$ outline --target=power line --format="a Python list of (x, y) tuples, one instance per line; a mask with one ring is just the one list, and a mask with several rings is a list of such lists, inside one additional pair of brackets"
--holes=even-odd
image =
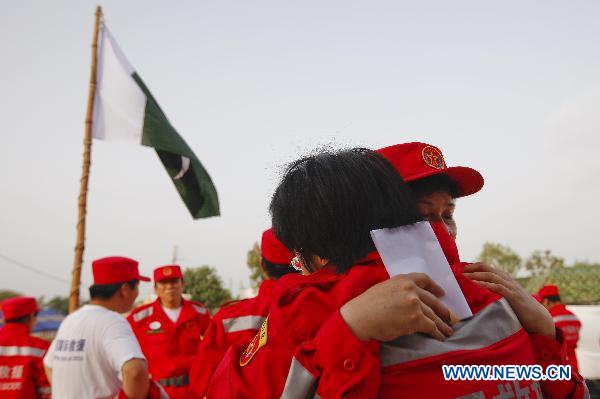
[(65, 283), (69, 283), (69, 281), (45, 272), (34, 267), (25, 264), (2, 254), (0, 254), (0, 258), (4, 260), (22, 268), (51, 279)]

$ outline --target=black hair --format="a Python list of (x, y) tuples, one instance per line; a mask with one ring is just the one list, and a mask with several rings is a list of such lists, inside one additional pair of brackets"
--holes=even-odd
[(551, 296), (546, 296), (542, 299), (546, 299), (550, 301), (551, 302), (560, 302), (561, 300), (560, 296), (558, 295), (549, 295)]
[(400, 176), (389, 162), (374, 151), (362, 148), (336, 151), (323, 150), (315, 155), (304, 157), (289, 165), (271, 200), (270, 209), (275, 236), (287, 247), (296, 251), (306, 260), (315, 255), (328, 260), (335, 265), (338, 273), (343, 272), (375, 249), (370, 234), (371, 230), (410, 224), (421, 220), (416, 208), (412, 194)]
[(30, 320), (31, 316), (37, 316), (38, 312), (34, 312), (20, 317), (14, 318), (9, 319), (5, 320), (5, 323), (13, 323), (28, 324)]
[(111, 284), (94, 284), (89, 287), (90, 298), (93, 299), (98, 298), (108, 300), (126, 283), (132, 290), (139, 284), (139, 280), (135, 279), (126, 282), (122, 282)]
[(262, 263), (264, 267), (264, 270), (268, 277), (272, 279), (278, 279), (287, 274), (294, 273), (299, 273), (299, 271), (295, 269), (289, 264), (283, 264), (273, 263), (262, 257)]
[(410, 182), (408, 184), (416, 197), (429, 195), (438, 192), (446, 192), (453, 198), (457, 198), (460, 194), (460, 188), (453, 180), (446, 175), (442, 174), (438, 174)]

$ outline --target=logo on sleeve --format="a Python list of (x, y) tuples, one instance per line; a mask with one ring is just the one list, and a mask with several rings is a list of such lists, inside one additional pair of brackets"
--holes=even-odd
[(242, 354), (240, 358), (240, 366), (246, 366), (252, 359), (259, 349), (266, 345), (267, 341), (268, 316), (264, 321), (260, 329), (247, 347)]

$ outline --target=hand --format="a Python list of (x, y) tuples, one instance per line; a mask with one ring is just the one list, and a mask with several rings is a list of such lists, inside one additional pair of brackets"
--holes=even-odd
[(547, 310), (528, 293), (506, 272), (495, 268), (483, 263), (474, 263), (463, 267), (463, 274), (477, 284), (504, 297), (508, 301), (523, 327), (527, 332), (540, 334), (555, 339), (555, 327), (551, 316)]
[(444, 295), (444, 291), (426, 274), (417, 273), (399, 275), (371, 287), (363, 293), (343, 305), (340, 311), (343, 318), (357, 338), (362, 340), (371, 339), (382, 341), (388, 341), (404, 335), (420, 332), (427, 334), (439, 340), (444, 340), (446, 336), (450, 336), (453, 331), (449, 324), (451, 320), (451, 311), (436, 298)]

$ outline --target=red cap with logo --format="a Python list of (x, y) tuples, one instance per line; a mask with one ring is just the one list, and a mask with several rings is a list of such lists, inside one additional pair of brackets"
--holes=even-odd
[(460, 166), (448, 167), (445, 162), (442, 152), (438, 148), (428, 144), (419, 142), (413, 142), (409, 143), (399, 144), (377, 150), (378, 153), (386, 158), (396, 169), (406, 182), (409, 182), (421, 179), (434, 175), (443, 174), (449, 178), (458, 186), (459, 192), (459, 197), (467, 196), (478, 192), (483, 186), (484, 180), (481, 174), (472, 168)]
[(8, 320), (22, 317), (31, 314), (35, 313), (39, 311), (37, 304), (36, 299), (32, 297), (13, 297), (3, 301), (1, 306), (4, 320)]
[(289, 265), (295, 255), (282, 243), (274, 235), (272, 228), (271, 228), (263, 232), (261, 243), (261, 256), (271, 263)]
[(155, 282), (161, 281), (167, 279), (172, 279), (179, 278), (184, 279), (179, 265), (166, 265), (156, 268), (154, 271), (153, 277)]
[(152, 281), (147, 277), (139, 274), (138, 266), (138, 262), (130, 258), (113, 256), (99, 259), (92, 262), (92, 267), (94, 284), (114, 284), (134, 280), (147, 281), (145, 282)]
[(559, 296), (559, 290), (557, 286), (555, 285), (545, 285), (539, 289), (538, 294), (542, 299), (546, 297), (553, 296)]

